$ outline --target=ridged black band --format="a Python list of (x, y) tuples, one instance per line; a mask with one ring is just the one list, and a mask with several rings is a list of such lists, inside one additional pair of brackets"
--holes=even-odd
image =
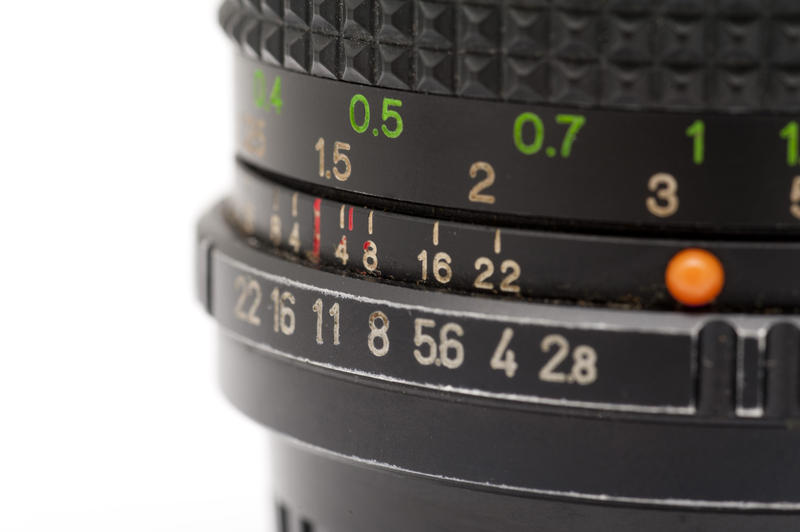
[(424, 92), (519, 102), (623, 109), (788, 112), (800, 110), (800, 3), (793, 0), (516, 0), (496, 1), (350, 0), (227, 0), (220, 11), (220, 20), (227, 33), (252, 57), (296, 71), (363, 84)]

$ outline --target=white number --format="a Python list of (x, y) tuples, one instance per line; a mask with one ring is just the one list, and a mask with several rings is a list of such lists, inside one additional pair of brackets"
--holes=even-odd
[(417, 348), (413, 353), (415, 358), (422, 366), (437, 365), (442, 365), (449, 369), (455, 369), (461, 366), (464, 360), (464, 346), (457, 338), (448, 337), (451, 333), (460, 338), (465, 334), (463, 328), (457, 323), (447, 323), (440, 328), (439, 335), (439, 341), (438, 345), (432, 336), (423, 332), (423, 328), (436, 328), (435, 320), (419, 318), (415, 320), (414, 331), (414, 346), (421, 347), (427, 344), (427, 355)]
[(597, 381), (597, 353), (592, 347), (585, 345), (576, 346), (572, 352), (573, 363), (569, 374), (558, 371), (558, 366), (567, 359), (570, 351), (569, 342), (562, 335), (552, 334), (543, 339), (541, 345), (541, 351), (547, 354), (555, 347), (555, 352), (538, 374), (541, 381), (556, 383), (576, 383), (580, 385), (587, 385)]
[(371, 240), (367, 240), (364, 245), (363, 264), (368, 271), (373, 272), (377, 269), (378, 265), (377, 248), (376, 244)]
[(472, 187), (468, 196), (469, 201), (479, 203), (494, 204), (496, 200), (494, 195), (482, 193), (494, 183), (495, 179), (495, 171), (489, 163), (480, 161), (475, 163), (470, 167), (469, 174), (471, 179), (475, 179), (481, 171), (487, 175)]
[(791, 203), (790, 210), (791, 214), (796, 218), (800, 219), (800, 176), (796, 176), (793, 181), (790, 193), (790, 199)]
[(264, 120), (245, 115), (244, 120), (243, 142), (245, 151), (257, 157), (263, 157), (266, 151), (266, 138), (264, 130), (266, 124)]
[(479, 257), (474, 264), (475, 269), (479, 271), (479, 273), (474, 283), (474, 287), (486, 290), (493, 290), (493, 284), (486, 281), (494, 274), (494, 266), (491, 260), (485, 257)]
[[(506, 274), (500, 284), (500, 291), (511, 293), (520, 293), (520, 287), (514, 284), (519, 278), (521, 274), (521, 268), (517, 262), (509, 259), (502, 262), (500, 268), (501, 274)], [(475, 262), (474, 267), (479, 272), (473, 284), (475, 288), (486, 290), (494, 290), (494, 284), (488, 280), (494, 274), (495, 268), (494, 263), (487, 257), (479, 257)]]
[(325, 142), (324, 138), (320, 137), (315, 145), (315, 149), (319, 154), (319, 177), (327, 177), (330, 180), (330, 173), (326, 176), (325, 165), (325, 158), (324, 154)]
[[(239, 294), (234, 311), (236, 317), (245, 322), (257, 326), (261, 324), (261, 320), (256, 314), (262, 298), (262, 293), (259, 283), (254, 279), (240, 275), (235, 278), (234, 287)], [(246, 304), (249, 299), (251, 302), (249, 306)]]
[[(335, 178), (340, 181), (345, 181), (350, 177), (352, 169), (350, 160), (348, 156), (341, 152), (349, 151), (351, 148), (350, 144), (338, 141), (334, 142), (333, 159), (333, 166), (332, 171)], [(324, 138), (319, 138), (314, 147), (319, 154), (319, 176), (330, 180), (331, 174), (331, 170), (326, 170), (325, 165), (325, 142)], [(341, 170), (338, 163), (343, 163), (343, 167)]]
[[(320, 345), (324, 344), (322, 332), (323, 326), (323, 314), (324, 306), (321, 299), (317, 299), (311, 309), (317, 314), (316, 335), (316, 343)], [(338, 303), (334, 303), (329, 310), (329, 314), (333, 319), (333, 345), (340, 345), (340, 316), (339, 305)]]
[[(350, 160), (347, 155), (340, 152), (343, 151), (350, 151), (350, 144), (336, 141), (334, 145), (333, 160), (334, 165), (333, 172), (337, 180), (342, 181), (346, 181), (350, 176), (352, 171)], [(338, 165), (339, 161), (344, 163), (344, 170), (339, 170)]]
[(294, 222), (293, 227), (288, 240), (289, 245), (296, 254), (299, 253), (300, 248), (301, 244), (299, 236), (299, 226), (298, 222)]
[(242, 211), (239, 215), (239, 222), (242, 229), (246, 234), (253, 234), (255, 231), (254, 222), (255, 224), (254, 215), (254, 211), (253, 204), (248, 201), (244, 201), (242, 205)]
[(512, 260), (504, 260), (501, 265), (501, 273), (506, 274), (508, 271), (508, 275), (501, 281), (500, 290), (504, 292), (515, 293), (519, 293), (521, 288), (513, 283), (520, 278), (521, 269), (518, 263)]
[(279, 246), (281, 242), (282, 234), (281, 220), (278, 214), (273, 214), (270, 218), (269, 237), (274, 246)]
[(647, 209), (654, 215), (658, 217), (665, 218), (674, 215), (679, 209), (678, 184), (674, 176), (666, 173), (659, 173), (652, 176), (648, 183), (648, 189), (655, 193), (655, 197), (648, 197), (646, 201)]
[(504, 371), (508, 378), (513, 378), (518, 368), (518, 364), (516, 363), (514, 351), (508, 348), (513, 337), (513, 331), (510, 327), (503, 330), (500, 340), (490, 362), (490, 366), (492, 369)]
[(432, 336), (423, 333), (423, 328), (430, 328), (435, 327), (435, 322), (432, 320), (419, 318), (415, 320), (414, 331), (414, 345), (420, 348), (423, 344), (428, 346), (428, 356), (424, 355), (418, 348), (413, 351), (414, 356), (421, 365), (427, 366), (435, 363), (438, 357), (436, 342)]
[(347, 239), (345, 235), (343, 235), (339, 243), (336, 248), (334, 255), (337, 259), (338, 257), (341, 261), (342, 265), (346, 265), (349, 258), (347, 251)]
[[(444, 252), (439, 252), (434, 255), (432, 267), (434, 277), (440, 284), (447, 284), (452, 278), (452, 269), (450, 265), (452, 260), (448, 253)], [(422, 274), (421, 278), (423, 281), (427, 280), (428, 275), (427, 258), (427, 250), (422, 250), (417, 258), (421, 262)]]
[[(369, 321), (370, 333), (368, 337), (368, 346), (370, 351), (374, 356), (381, 357), (385, 356), (389, 351), (390, 344), (387, 333), (389, 329), (389, 319), (383, 312), (377, 311), (370, 314)], [(380, 339), (380, 347), (376, 346), (376, 340)]]
[(295, 316), (293, 310), (290, 306), (295, 304), (295, 298), (290, 292), (286, 291), (282, 293), (276, 287), (272, 292), (271, 297), (274, 308), (274, 331), (289, 336), (293, 334), (295, 329)]

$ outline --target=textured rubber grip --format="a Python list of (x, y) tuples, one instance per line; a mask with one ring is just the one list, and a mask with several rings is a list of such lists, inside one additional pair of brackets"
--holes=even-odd
[(383, 87), (488, 99), (604, 108), (736, 112), (790, 112), (800, 109), (800, 3), (795, 0), (528, 0), (456, 2), (412, 0), (226, 0), (220, 11), (220, 23), (247, 54), (270, 64), (318, 76)]

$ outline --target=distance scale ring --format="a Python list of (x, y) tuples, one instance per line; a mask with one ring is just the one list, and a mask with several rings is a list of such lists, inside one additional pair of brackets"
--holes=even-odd
[(565, 300), (641, 308), (678, 309), (666, 288), (665, 273), (672, 258), (684, 249), (701, 247), (721, 259), (726, 279), (724, 288), (710, 309), (721, 311), (794, 311), (800, 308), (800, 282), (795, 265), (800, 264), (800, 242), (763, 241), (689, 240), (636, 237), (623, 237), (497, 227), (403, 214), (362, 207), (371, 198), (351, 197), (345, 202), (336, 191), (317, 187), (308, 193), (272, 181), (247, 166), (237, 165), (235, 187), (230, 202), (231, 214), (242, 231), (256, 236), (299, 257), (334, 268), (429, 288), (542, 300)]
[[(773, 417), (775, 405), (793, 407), (787, 417), (797, 417), (797, 376), (786, 370), (800, 351), (796, 320), (778, 323), (767, 317), (697, 317), (666, 313), (626, 312), (486, 301), (455, 295), (406, 289), (315, 270), (252, 248), (227, 227), (220, 207), (201, 221), (199, 258), (201, 299), (221, 326), (220, 377), (224, 392), (234, 404), (256, 420), (284, 434), (335, 453), (491, 489), (614, 504), (779, 512), (800, 510), (800, 462), (775, 458), (795, 455), (800, 436), (783, 414)], [(580, 373), (583, 384), (569, 381), (570, 369), (590, 347), (595, 352), (594, 371)], [(760, 411), (741, 410), (736, 403), (763, 382), (769, 386), (754, 395), (768, 398)], [(760, 363), (749, 363), (751, 339), (764, 352), (763, 368), (781, 367), (762, 381)], [(696, 396), (695, 406), (687, 411), (675, 403)], [(496, 353), (506, 329), (513, 329), (511, 341)], [(569, 344), (562, 364), (552, 365), (565, 342)], [(503, 389), (524, 392), (524, 396), (497, 394)], [(510, 378), (511, 350), (518, 365)]]
[(800, 10), (796, 2), (756, 0), (729, 2), (598, 1), (594, 0), (428, 1), (347, 0), (340, 1), (227, 0), (218, 14), (222, 27), (247, 55), (268, 63), (320, 77), (403, 90), (529, 103), (631, 109), (739, 112), (747, 111), (792, 112), (800, 110), (798, 92), (800, 61), (795, 38)]
[[(421, 387), (542, 405), (670, 415), (732, 418), (779, 417), (798, 411), (797, 376), (787, 370), (800, 348), (796, 317), (694, 315), (679, 313), (624, 311), (502, 301), (410, 289), (324, 271), (254, 249), (224, 223), (221, 205), (201, 225), (200, 276), (202, 297), (222, 328), (244, 341), (320, 367)], [(772, 368), (768, 377), (761, 371), (766, 365)], [(766, 393), (765, 377), (772, 383)], [(730, 371), (730, 379), (719, 377)]]
[(462, 211), (460, 216), (475, 219), (481, 212), (514, 224), (625, 231), (724, 234), (800, 233), (800, 124), (794, 116), (654, 113), (547, 107), (427, 95), (348, 84), (294, 73), (240, 57), (236, 58), (237, 142), (239, 156), (254, 166), (294, 180), (382, 198)]

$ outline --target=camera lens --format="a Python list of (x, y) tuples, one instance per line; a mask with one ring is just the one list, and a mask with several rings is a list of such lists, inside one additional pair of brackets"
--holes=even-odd
[(235, 43), (236, 157), (232, 192), (199, 222), (197, 272), (200, 300), (219, 325), (220, 383), (230, 402), (271, 431), (277, 530), (341, 532), (384, 530), (530, 531), (789, 531), (800, 527), (800, 280), (800, 40), (800, 4), (782, 0), (716, 1), (477, 0), (473, 2), (405, 0), (226, 0), (220, 11), (220, 23)]

